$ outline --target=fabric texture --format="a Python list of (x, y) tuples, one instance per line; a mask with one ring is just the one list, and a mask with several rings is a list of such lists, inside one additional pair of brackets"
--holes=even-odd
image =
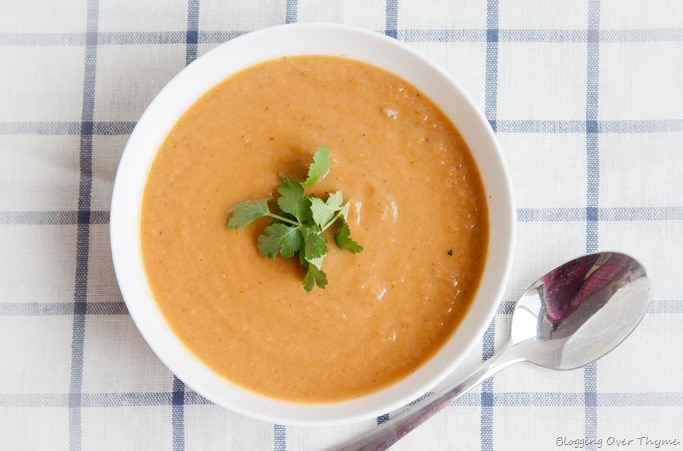
[(282, 23), (320, 21), (350, 24), (383, 33), (409, 45), (452, 74), (485, 113), (502, 146), (514, 183), (518, 229), (512, 274), (498, 312), (478, 346), (448, 381), (464, 376), (505, 344), (514, 301), (539, 275), (569, 259), (590, 251), (613, 250), (633, 254), (649, 269), (653, 286), (651, 306), (639, 327), (617, 350), (583, 370), (552, 372), (523, 364), (512, 366), (464, 396), (394, 446), (393, 450), (525, 450), (617, 448), (617, 440), (631, 440), (622, 449), (654, 449), (657, 439), (661, 449), (683, 449), (683, 360), (680, 346), (683, 329), (683, 87), (683, 2), (676, 0), (584, 0), (557, 2), (538, 0), (355, 0), (351, 1), (313, 0), (224, 1), (212, 0), (95, 0), (64, 2), (35, 0), (2, 2), (0, 17), (0, 450), (248, 449), (269, 450), (317, 450), (340, 444), (391, 417), (392, 413), (357, 424), (316, 429), (262, 423), (215, 406), (186, 387), (152, 353), (128, 315), (113, 272), (109, 239), (109, 203), (118, 161), (134, 125), (155, 94), (182, 68), (212, 48), (243, 33)]

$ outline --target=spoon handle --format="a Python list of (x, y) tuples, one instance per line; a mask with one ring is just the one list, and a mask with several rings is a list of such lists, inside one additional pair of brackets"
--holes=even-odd
[(486, 379), (510, 365), (522, 360), (505, 351), (511, 348), (507, 346), (486, 361), (473, 373), (457, 382), (446, 387), (440, 391), (430, 395), (373, 429), (336, 449), (341, 450), (374, 451), (386, 449), (460, 396), (480, 384)]

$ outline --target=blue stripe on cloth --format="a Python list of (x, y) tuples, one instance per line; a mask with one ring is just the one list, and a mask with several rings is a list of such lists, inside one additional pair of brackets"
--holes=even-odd
[(683, 41), (683, 28), (662, 28), (658, 29), (626, 29), (600, 30), (599, 37), (601, 42), (612, 43), (652, 42), (678, 42)]
[(92, 183), (92, 158), (93, 124), (95, 100), (95, 86), (97, 51), (97, 39), (99, 12), (98, 0), (89, 0), (87, 4), (85, 59), (79, 157), (80, 173), (78, 203), (75, 282), (74, 291), (74, 309), (73, 320), (71, 369), (69, 391), (69, 437), (71, 450), (80, 450), (82, 437), (81, 403), (83, 375), (83, 364), (85, 329), (85, 313), (87, 309), (88, 259), (90, 243), (90, 214)]
[[(523, 406), (534, 407), (580, 407), (585, 405), (585, 394), (578, 392), (502, 392), (493, 394), (492, 404), (496, 406), (517, 407)], [(603, 392), (597, 394), (595, 398), (596, 405), (608, 407), (623, 407), (636, 406), (640, 407), (649, 406), (655, 407), (662, 406), (680, 406), (683, 399), (683, 392), (651, 392), (641, 393), (631, 392), (627, 393), (617, 392)], [(465, 406), (477, 406), (480, 402), (480, 396), (475, 393), (467, 393), (456, 399), (452, 405)]]
[(593, 0), (589, 0), (589, 17), (588, 32), (589, 36), (587, 55), (586, 124), (586, 155), (587, 159), (586, 228), (586, 252), (594, 252), (598, 246), (597, 225), (598, 217), (597, 212), (598, 207), (600, 171), (599, 164), (599, 132), (597, 123), (599, 98), (599, 46), (598, 37), (599, 15), (599, 3)]
[(510, 29), (500, 30), (500, 42), (515, 42), (519, 43), (528, 42), (565, 43), (580, 43), (586, 41), (586, 32), (582, 30), (563, 30), (561, 29), (553, 30)]
[[(662, 299), (658, 300), (652, 300), (648, 305), (646, 312), (648, 315), (655, 314), (683, 314), (683, 299), (669, 299), (667, 300)], [(516, 301), (502, 301), (498, 307), (497, 314), (506, 315), (512, 314), (516, 303)]]
[[(173, 379), (171, 417), (172, 436), (173, 451), (181, 451), (185, 449), (185, 386), (183, 382), (174, 375)], [(199, 0), (188, 0), (187, 9), (186, 52), (186, 66), (196, 60), (198, 53), (199, 11)]]
[[(0, 135), (80, 135), (84, 125), (82, 122), (0, 122)], [(135, 122), (101, 122), (89, 121), (86, 127), (92, 130), (92, 135), (129, 135), (133, 130), (136, 124)]]
[(511, 120), (497, 121), (498, 132), (503, 133), (586, 133), (590, 127), (592, 131), (602, 134), (662, 133), (683, 132), (683, 120), (679, 119), (670, 120), (623, 120), (619, 121), (611, 120), (600, 121), (596, 120), (587, 121), (561, 120), (554, 121), (550, 120)]
[[(637, 221), (674, 221), (683, 219), (683, 206), (663, 206), (661, 207), (598, 207), (596, 212), (598, 221), (602, 222)], [(587, 221), (587, 208), (569, 208), (523, 208), (517, 209), (517, 222), (566, 222)]]
[[(72, 316), (75, 312), (75, 304), (72, 302), (0, 302), (0, 316)], [(117, 302), (93, 302), (85, 304), (85, 310), (79, 313), (83, 315), (128, 315), (129, 313), (125, 304), (121, 301)]]
[[(595, 132), (602, 134), (670, 133), (676, 133), (683, 132), (683, 119), (662, 119), (660, 120), (607, 120), (599, 121), (595, 120), (588, 122), (584, 120), (497, 120), (496, 124), (498, 133), (512, 133), (583, 134), (587, 132), (589, 126)], [(0, 135), (80, 135), (83, 124), (79, 122), (0, 122)], [(136, 122), (123, 122), (91, 121), (92, 135), (128, 135), (133, 132)]]
[[(0, 211), (0, 225), (44, 225), (48, 226), (63, 225), (74, 225), (83, 222), (87, 219), (87, 224), (108, 224), (110, 219), (110, 212), (102, 210), (90, 210), (86, 218), (77, 211)], [(672, 221), (683, 220), (683, 206), (664, 206), (660, 207), (599, 207), (591, 213), (601, 222), (642, 221)], [(522, 223), (535, 222), (583, 222), (587, 220), (587, 209), (576, 207), (556, 208), (520, 208), (516, 211), (517, 221)]]
[(296, 23), (298, 20), (298, 0), (287, 0), (286, 5), (285, 22), (289, 24), (290, 23)]
[(678, 132), (683, 131), (683, 120), (679, 119), (671, 120), (643, 120), (595, 121), (597, 123), (598, 133), (603, 134), (609, 133), (612, 134), (619, 133), (623, 134), (634, 133), (659, 133)]
[(398, 37), (398, 0), (386, 0), (385, 9), (385, 28), (384, 33), (388, 36), (397, 39)]
[[(585, 394), (580, 392), (502, 392), (492, 394), (492, 398), (486, 400), (493, 405), (501, 407), (582, 407), (585, 403)], [(672, 406), (677, 407), (683, 405), (683, 392), (601, 392), (596, 395), (596, 406), (612, 408), (633, 407), (663, 407)], [(82, 407), (125, 407), (170, 406), (173, 402), (173, 394), (169, 392), (122, 392), (118, 393), (82, 393)], [(35, 408), (39, 407), (62, 408), (69, 406), (69, 393), (0, 393), (0, 408)], [(481, 393), (470, 392), (462, 395), (452, 402), (450, 406), (467, 407), (476, 407), (482, 404)], [(191, 391), (185, 391), (184, 406), (213, 405), (210, 401)]]
[(247, 33), (249, 31), (239, 30), (232, 31), (199, 31), (199, 43), (220, 44), (240, 36)]
[(85, 45), (85, 34), (81, 33), (0, 33), (0, 46), (81, 46)]
[(498, 58), (498, 4), (497, 0), (488, 0), (487, 5), (487, 21), (486, 44), (485, 98), (485, 115), (489, 122), (494, 132), (497, 131), (497, 97), (498, 93), (497, 86), (498, 72), (497, 74)]
[(586, 219), (586, 208), (523, 208), (517, 209), (516, 218), (518, 222), (578, 222), (576, 221), (584, 222)]
[(197, 58), (199, 17), (199, 0), (188, 0), (187, 15), (186, 46), (186, 65), (190, 64)]
[[(187, 30), (182, 31), (163, 31), (151, 32), (147, 31), (131, 32), (101, 32), (98, 37), (99, 46), (110, 45), (158, 45), (179, 44), (186, 45), (188, 37)], [(192, 18), (188, 13), (188, 23)]]
[[(499, 29), (499, 42), (536, 42), (559, 43), (580, 43), (589, 41), (587, 30), (565, 29)], [(485, 42), (487, 38), (486, 29), (398, 29), (393, 25), (390, 29), (395, 31), (398, 39), (408, 42)], [(98, 36), (98, 45), (112, 45), (187, 44), (187, 30), (153, 32), (144, 31), (126, 32), (101, 32)], [(662, 28), (658, 29), (616, 29), (599, 31), (599, 41), (605, 43), (672, 42), (683, 42), (683, 28)], [(82, 33), (0, 33), (0, 46), (83, 46), (86, 42), (86, 36)], [(237, 30), (197, 32), (197, 43), (220, 44), (245, 32)], [(296, 19), (297, 0), (287, 0), (286, 22), (290, 13)]]
[[(600, 169), (599, 164), (599, 131), (598, 127), (600, 46), (599, 38), (600, 18), (600, 0), (588, 0), (587, 46), (586, 67), (587, 78), (586, 99), (586, 144), (587, 166), (586, 220), (586, 252), (595, 252), (599, 246), (598, 221)], [(598, 426), (597, 413), (597, 376), (598, 368), (597, 363), (591, 363), (584, 370), (585, 416), (585, 436), (592, 442), (586, 449), (594, 449)]]
[[(0, 316), (70, 316), (74, 314), (74, 302), (69, 302), (45, 301), (43, 302), (0, 302)], [(108, 302), (91, 302), (86, 304), (83, 315), (129, 315), (127, 308), (123, 301), (110, 301)], [(683, 314), (683, 299), (662, 299), (653, 301), (648, 305), (647, 314)], [(515, 301), (502, 301), (499, 306), (497, 313), (503, 315), (508, 315), (513, 312)], [(378, 417), (378, 423), (382, 422), (389, 418), (388, 414)]]
[(412, 43), (431, 42), (449, 43), (450, 42), (485, 42), (487, 37), (487, 31), (482, 29), (403, 29), (397, 31), (397, 36), (399, 40)]
[(174, 376), (171, 402), (172, 408), (172, 435), (173, 451), (181, 451), (185, 449), (185, 417), (184, 413), (185, 399), (185, 385), (181, 380)]
[(287, 451), (286, 426), (283, 425), (274, 424), (273, 429), (273, 447), (274, 451)]
[[(557, 43), (581, 43), (588, 42), (589, 38), (587, 30), (561, 29), (498, 29), (498, 42), (527, 42), (532, 43), (536, 42)], [(487, 42), (487, 30), (479, 29), (403, 29), (398, 31), (398, 38), (403, 41), (410, 42)], [(677, 29), (618, 30), (603, 30), (599, 32), (599, 38), (601, 42), (616, 42), (620, 43), (641, 42), (668, 42), (683, 41), (683, 28)]]
[[(493, 378), (488, 378), (482, 383), (480, 397), (481, 411), (480, 430), (481, 450), (493, 450), (493, 431), (494, 407)], [(494, 352), (495, 328), (495, 317), (489, 325), (483, 337), (482, 350), (482, 360), (485, 361), (492, 357)]]
[[(497, 129), (498, 64), (499, 19), (498, 0), (487, 0), (486, 56), (485, 75), (485, 115), (495, 133)], [(493, 379), (489, 378), (483, 382), (480, 396), (481, 408), (480, 431), (480, 446), (483, 451), (493, 450), (494, 407), (493, 388)], [(495, 317), (484, 334), (482, 348), (482, 360), (486, 360), (493, 356), (495, 332)]]
[[(17, 225), (71, 225), (83, 222), (82, 214), (79, 219), (79, 212), (75, 211), (0, 211), (0, 225), (10, 224)], [(88, 215), (88, 220), (87, 224), (108, 224), (110, 219), (110, 215), (109, 211), (90, 211)]]

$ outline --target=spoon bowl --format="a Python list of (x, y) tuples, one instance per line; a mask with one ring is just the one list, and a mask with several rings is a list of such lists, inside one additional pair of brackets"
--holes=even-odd
[(524, 294), (515, 306), (512, 318), (509, 348), (524, 360), (549, 369), (568, 370), (582, 367), (601, 357), (622, 342), (635, 328), (645, 313), (649, 299), (650, 284), (644, 267), (633, 258), (623, 254), (611, 252), (586, 255), (559, 266), (534, 283)]
[(376, 428), (339, 448), (346, 450), (384, 450), (457, 398), (499, 371), (514, 363), (526, 361), (545, 368), (557, 370), (568, 370), (580, 368), (602, 357), (621, 343), (638, 325), (645, 313), (650, 299), (650, 282), (645, 268), (635, 259), (625, 254), (614, 252), (601, 252), (582, 256), (551, 270), (528, 288), (517, 303), (512, 314), (510, 337), (506, 345), (472, 374), (444, 389), (425, 398)]

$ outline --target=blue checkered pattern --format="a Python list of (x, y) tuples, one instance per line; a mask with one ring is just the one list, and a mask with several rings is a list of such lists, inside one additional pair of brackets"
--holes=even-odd
[(480, 105), (502, 144), (516, 188), (518, 234), (514, 268), (508, 290), (479, 348), (448, 381), (454, 381), (491, 356), (506, 340), (514, 300), (540, 273), (580, 253), (611, 249), (631, 253), (645, 263), (653, 278), (653, 301), (639, 329), (617, 351), (580, 371), (553, 373), (525, 365), (510, 368), (463, 397), (394, 447), (398, 449), (541, 450), (560, 448), (614, 448), (617, 439), (633, 440), (624, 449), (653, 449), (644, 438), (683, 441), (683, 361), (679, 351), (683, 329), (683, 67), (683, 1), (585, 0), (558, 2), (539, 0), (388, 0), (384, 1), (280, 0), (265, 1), (169, 0), (56, 2), (37, 0), (4, 4), (0, 18), (0, 449), (253, 449), (276, 450), (325, 449), (391, 418), (392, 413), (354, 425), (314, 429), (267, 424), (240, 416), (213, 405), (189, 389), (156, 359), (133, 326), (113, 275), (108, 237), (109, 205), (114, 174), (125, 142), (146, 105), (173, 75), (214, 46), (252, 30), (283, 23), (326, 20), (368, 28), (407, 43), (450, 72)]

